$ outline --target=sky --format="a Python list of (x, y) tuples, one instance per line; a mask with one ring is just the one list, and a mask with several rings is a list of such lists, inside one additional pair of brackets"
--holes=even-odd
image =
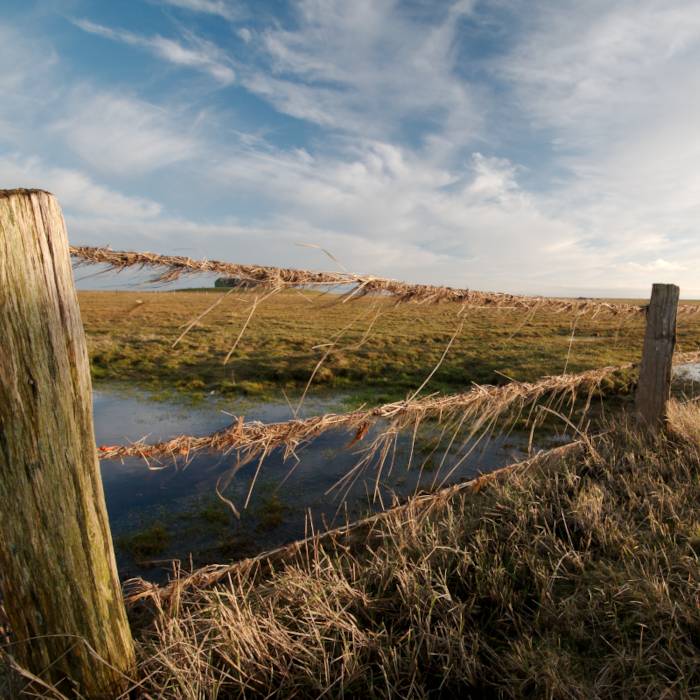
[(332, 269), (476, 289), (540, 294), (646, 296), (652, 282), (676, 282), (685, 297), (700, 297), (700, 9), (699, 0), (325, 0), (2, 0), (0, 47), (0, 188), (37, 187), (54, 191), (62, 205), (72, 243), (277, 266)]

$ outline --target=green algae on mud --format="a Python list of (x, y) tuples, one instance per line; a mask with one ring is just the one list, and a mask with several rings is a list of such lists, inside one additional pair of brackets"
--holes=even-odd
[[(396, 305), (382, 297), (364, 298), (341, 304), (337, 295), (294, 291), (278, 293), (257, 306), (228, 363), (224, 362), (250, 314), (255, 295), (250, 292), (232, 292), (194, 326), (174, 348), (173, 344), (188, 324), (211, 306), (213, 297), (226, 292), (216, 290), (165, 292), (79, 292), (79, 298), (88, 341), (94, 381), (132, 383), (164, 397), (184, 396), (196, 401), (210, 395), (261, 400), (301, 395), (319, 361), (326, 357), (315, 373), (309, 390), (315, 394), (343, 393), (351, 404), (400, 400), (420, 386), (438, 362), (456, 330), (462, 325), (449, 352), (431, 380), (427, 390), (447, 393), (462, 391), (474, 383), (502, 383), (512, 379), (528, 381), (544, 376), (639, 360), (643, 336), (643, 318), (611, 316), (579, 317), (572, 335), (573, 318), (542, 309), (527, 312), (511, 309), (469, 309), (460, 317), (461, 305), (449, 303), (432, 306), (409, 304)], [(679, 350), (700, 350), (700, 318), (688, 315), (678, 322)]]
[(139, 560), (162, 553), (167, 547), (170, 541), (170, 536), (165, 526), (159, 521), (153, 523), (144, 529), (130, 535), (117, 538), (116, 543), (117, 546), (130, 554), (134, 559)]

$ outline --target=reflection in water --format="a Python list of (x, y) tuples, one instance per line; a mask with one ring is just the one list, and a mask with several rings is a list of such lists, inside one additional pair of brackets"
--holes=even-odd
[[(199, 454), (190, 461), (147, 466), (141, 459), (102, 462), (102, 475), (112, 531), (117, 543), (117, 556), (121, 577), (140, 575), (160, 582), (167, 574), (170, 559), (178, 559), (185, 567), (249, 556), (304, 536), (309, 518), (316, 529), (342, 524), (387, 506), (410, 495), (445, 483), (454, 483), (514, 461), (524, 455), (524, 438), (495, 438), (482, 444), (450, 474), (469, 446), (457, 440), (445, 457), (450, 432), (441, 443), (433, 428), (421, 429), (414, 447), (410, 471), (406, 469), (411, 451), (411, 435), (399, 436), (391, 469), (386, 465), (380, 475), (371, 463), (353, 483), (344, 500), (333, 486), (359, 461), (365, 446), (382, 426), (377, 427), (350, 449), (346, 449), (353, 436), (343, 429), (324, 433), (298, 453), (299, 460), (284, 461), (280, 449), (270, 453), (260, 469), (249, 505), (238, 520), (216, 494), (216, 482), (236, 465), (236, 455)], [(179, 434), (207, 434), (231, 423), (231, 414), (244, 414), (247, 420), (282, 421), (291, 418), (290, 408), (284, 403), (231, 406), (225, 414), (218, 403), (195, 408), (179, 404), (152, 401), (144, 394), (103, 389), (94, 392), (95, 427), (97, 444), (115, 444), (146, 437), (148, 441), (164, 440)], [(259, 463), (255, 461), (240, 470), (225, 491), (226, 497), (241, 510)], [(304, 416), (340, 409), (339, 401), (310, 399), (304, 405)]]

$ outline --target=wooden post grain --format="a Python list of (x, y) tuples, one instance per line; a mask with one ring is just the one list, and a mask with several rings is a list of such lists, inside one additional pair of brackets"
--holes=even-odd
[(636, 401), (636, 410), (641, 419), (650, 429), (655, 431), (662, 427), (666, 418), (672, 378), (672, 362), (676, 339), (676, 319), (680, 288), (672, 284), (654, 284), (647, 312), (647, 321)]
[(67, 237), (60, 206), (51, 194), (34, 190), (0, 191), (0, 589), (14, 642), (11, 653), (21, 665), (71, 696), (78, 694), (90, 698), (114, 697), (129, 686), (125, 677), (134, 669), (134, 649), (117, 574), (94, 440), (90, 377), (86, 345), (72, 274)]

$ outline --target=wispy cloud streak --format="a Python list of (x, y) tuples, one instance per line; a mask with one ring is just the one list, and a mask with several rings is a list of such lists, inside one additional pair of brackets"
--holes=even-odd
[(225, 19), (232, 20), (245, 16), (245, 13), (238, 4), (235, 4), (229, 0), (161, 0), (162, 4), (176, 7), (194, 12), (214, 15), (219, 16)]
[(147, 37), (129, 31), (107, 27), (84, 19), (74, 20), (75, 25), (84, 31), (112, 40), (143, 48), (160, 58), (175, 65), (196, 69), (208, 74), (223, 85), (230, 85), (235, 81), (236, 75), (230, 61), (224, 52), (211, 42), (189, 34), (187, 44), (159, 35)]

